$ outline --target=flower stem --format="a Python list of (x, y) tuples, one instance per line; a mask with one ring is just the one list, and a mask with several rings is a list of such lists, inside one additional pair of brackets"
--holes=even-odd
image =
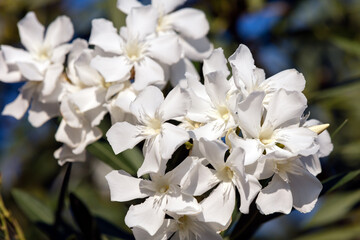
[(70, 163), (67, 163), (67, 167), (63, 182), (61, 188), (60, 194), (59, 196), (58, 203), (55, 215), (54, 229), (57, 230), (62, 222), (62, 219), (61, 214), (64, 207), (65, 198), (67, 191), (67, 190), (69, 183), (70, 176), (72, 165), (71, 161)]

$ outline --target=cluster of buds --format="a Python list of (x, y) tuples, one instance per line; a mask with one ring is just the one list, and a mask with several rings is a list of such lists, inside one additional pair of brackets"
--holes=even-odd
[[(61, 165), (67, 162), (84, 161), (86, 147), (104, 135), (98, 127), (105, 115), (110, 114), (112, 125), (105, 135), (116, 155), (143, 142), (144, 161), (135, 177), (122, 170), (113, 171), (106, 175), (111, 194), (111, 200), (123, 202), (145, 197), (144, 203), (130, 206), (124, 222), (132, 229), (136, 239), (221, 239), (219, 233), (229, 227), (233, 211), (238, 208), (241, 213), (248, 214), (250, 204), (254, 201), (262, 215), (278, 212), (289, 214), (293, 207), (304, 214), (313, 209), (322, 187), (316, 176), (321, 170), (319, 158), (326, 156), (332, 151), (332, 144), (327, 130), (328, 124), (322, 124), (316, 120), (311, 120), (303, 113), (307, 107), (307, 100), (303, 93), (305, 82), (303, 75), (294, 69), (286, 70), (266, 79), (264, 70), (256, 67), (250, 50), (242, 43), (231, 57), (227, 60), (221, 48), (215, 49), (206, 37), (209, 25), (203, 12), (190, 8), (177, 9), (186, 0), (153, 0), (151, 5), (144, 6), (136, 0), (118, 0), (118, 8), (127, 14), (126, 25), (118, 30), (106, 19), (93, 19), (90, 40), (76, 39), (70, 44), (74, 32), (71, 21), (65, 16), (58, 17), (48, 28), (46, 33), (33, 12), (28, 13), (18, 24), (21, 41), (26, 51), (1, 44), (0, 61), (0, 80), (7, 83), (25, 81), (16, 100), (5, 107), (2, 113), (20, 119), (29, 108), (29, 122), (36, 128), (55, 116), (63, 118), (54, 137), (64, 145), (53, 154)], [(174, 152), (184, 145), (188, 148), (186, 156), (176, 160), (176, 166), (170, 166)], [(191, 61), (203, 61), (203, 84)], [(164, 97), (161, 90), (168, 84), (174, 88)], [(240, 197), (240, 206), (236, 207), (236, 191)]]

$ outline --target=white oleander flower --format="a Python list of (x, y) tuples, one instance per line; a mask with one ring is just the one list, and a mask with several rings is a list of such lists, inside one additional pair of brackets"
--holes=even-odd
[(93, 60), (91, 65), (101, 73), (107, 82), (122, 81), (126, 81), (134, 79), (133, 86), (135, 90), (141, 90), (150, 85), (164, 86), (166, 82), (166, 78), (162, 65), (171, 65), (179, 61), (181, 52), (181, 48), (178, 42), (178, 38), (173, 34), (169, 34), (158, 36), (155, 33), (157, 21), (157, 13), (155, 9), (150, 6), (132, 8), (126, 19), (126, 28), (122, 28), (119, 35), (111, 22), (104, 19), (95, 19), (92, 23), (92, 29), (89, 43), (99, 47), (108, 53), (113, 54), (113, 57), (104, 57), (98, 56)]
[(19, 96), (11, 103), (6, 106), (2, 113), (4, 115), (9, 115), (19, 119), (24, 115), (31, 103), (31, 107), (29, 111), (29, 121), (33, 126), (38, 127), (51, 118), (59, 114), (58, 103), (62, 90), (60, 82), (61, 74), (63, 70), (63, 63), (66, 55), (71, 48), (71, 44), (64, 44), (72, 38), (74, 32), (72, 23), (68, 17), (64, 16), (59, 17), (49, 25), (45, 35), (44, 34), (44, 27), (39, 22), (33, 12), (29, 12), (18, 24), (21, 41), (27, 51), (9, 46), (3, 45), (1, 47), (6, 63), (10, 65), (16, 65), (24, 78), (28, 80), (20, 90)]
[(136, 240), (141, 240), (145, 239), (150, 240), (158, 240), (162, 239), (177, 240), (191, 240), (195, 239), (200, 240), (221, 240), (222, 238), (217, 232), (219, 228), (216, 223), (209, 223), (198, 219), (199, 214), (185, 215), (179, 215), (172, 213), (166, 213), (174, 219), (165, 219), (164, 222), (157, 232), (152, 236), (148, 233), (140, 228), (135, 227), (132, 229)]
[(201, 207), (193, 196), (182, 193), (178, 180), (182, 177), (179, 173), (175, 167), (175, 169), (165, 174), (150, 174), (151, 181), (149, 180), (134, 178), (123, 170), (115, 171), (115, 170), (106, 175), (110, 190), (111, 196), (111, 200), (122, 202), (140, 198), (146, 198), (145, 202), (137, 205), (131, 205), (125, 218), (125, 222), (128, 227), (137, 227), (145, 230), (148, 234), (153, 235), (159, 230), (165, 220), (165, 216), (166, 212), (176, 213), (180, 215), (195, 214), (201, 212)]
[(188, 108), (189, 102), (186, 91), (178, 86), (171, 91), (164, 100), (161, 90), (153, 86), (149, 86), (143, 90), (131, 104), (130, 109), (131, 113), (137, 118), (137, 124), (131, 124), (127, 122), (119, 122), (114, 124), (109, 130), (106, 135), (109, 142), (116, 154), (128, 149), (132, 148), (141, 141), (145, 140), (143, 151), (145, 157), (143, 165), (138, 169), (138, 176), (152, 172), (158, 172), (165, 168), (167, 160), (171, 158), (171, 156), (175, 150), (189, 139), (189, 135), (185, 130), (166, 121), (185, 115)]
[[(157, 18), (156, 32), (161, 35), (168, 34), (177, 34), (182, 48), (184, 59), (188, 59), (200, 61), (209, 56), (212, 50), (212, 45), (206, 37), (209, 30), (209, 24), (204, 13), (199, 10), (191, 8), (184, 8), (179, 10), (175, 10), (187, 1), (185, 0), (173, 0), (169, 1), (165, 0), (152, 0), (151, 5), (153, 7), (157, 10), (158, 17)], [(143, 6), (138, 0), (118, 0), (117, 6), (123, 13), (129, 14), (133, 8), (137, 8)]]
[[(268, 159), (263, 163), (261, 167), (258, 166), (256, 171), (259, 171), (265, 176), (265, 172), (274, 173), (271, 180), (266, 187), (261, 190), (256, 200), (256, 204), (260, 212), (267, 215), (275, 212), (279, 212), (287, 214), (290, 213), (293, 207), (297, 210), (303, 213), (310, 212), (314, 207), (317, 201), (319, 195), (322, 189), (322, 184), (315, 176), (308, 171), (298, 157), (285, 160)], [(261, 175), (259, 174), (255, 172), (254, 174)]]
[(260, 157), (265, 158), (287, 159), (296, 156), (308, 156), (317, 152), (319, 148), (315, 141), (317, 134), (306, 127), (300, 126), (300, 120), (303, 113), (307, 106), (305, 96), (301, 93), (294, 91), (290, 92), (282, 89), (275, 92), (268, 105), (266, 112), (263, 106), (263, 100), (265, 96), (265, 92), (253, 92), (243, 101), (238, 103), (237, 107), (238, 123), (244, 138), (237, 137), (235, 133), (231, 133), (228, 137), (232, 140), (232, 144), (246, 149), (245, 165), (249, 165), (255, 163)]
[(262, 69), (255, 67), (254, 60), (250, 51), (246, 45), (240, 44), (239, 46), (232, 56), (230, 56), (229, 60), (232, 70), (234, 82), (243, 95), (243, 98), (246, 98), (251, 92), (258, 91), (264, 91), (266, 94), (263, 102), (266, 107), (270, 99), (275, 92), (280, 89), (284, 89), (288, 91), (295, 91), (302, 92), (305, 87), (305, 79), (303, 75), (294, 69), (285, 70), (271, 77), (266, 79), (264, 71)]
[[(191, 156), (183, 161), (178, 167), (183, 177), (180, 182), (184, 192), (197, 196), (202, 194), (216, 186), (216, 188), (200, 204), (208, 210), (200, 214), (197, 219), (207, 222), (214, 222), (226, 227), (231, 223), (231, 216), (235, 207), (236, 199), (236, 188), (238, 191), (241, 199), (239, 208), (242, 213), (248, 213), (250, 204), (261, 189), (261, 186), (255, 177), (245, 173), (244, 164), (244, 150), (240, 148), (233, 148), (229, 156), (225, 162), (225, 154), (229, 149), (227, 145), (218, 140), (214, 141), (209, 141), (201, 138), (199, 144), (200, 151), (204, 159), (197, 159)], [(214, 170), (211, 170), (202, 164), (210, 163)]]

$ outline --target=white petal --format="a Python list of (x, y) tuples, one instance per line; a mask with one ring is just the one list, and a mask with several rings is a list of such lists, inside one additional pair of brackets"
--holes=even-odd
[(215, 240), (222, 240), (223, 238), (217, 233), (219, 230), (213, 228), (212, 225), (216, 225), (213, 223), (208, 223), (198, 222), (197, 224), (201, 226), (197, 232), (195, 233), (199, 234), (194, 236), (198, 239), (196, 240), (210, 240), (208, 239)]
[(61, 102), (60, 109), (61, 115), (66, 123), (68, 125), (74, 128), (81, 128), (82, 126), (82, 120), (80, 116), (79, 118), (79, 114), (76, 113), (76, 109), (74, 109), (74, 106), (69, 98), (69, 96), (65, 96), (62, 100)]
[(165, 172), (166, 164), (168, 159), (162, 159), (161, 157), (160, 140), (160, 135), (158, 134), (149, 139), (146, 139), (143, 149), (144, 157), (144, 161), (140, 168), (138, 169), (137, 173), (138, 177), (139, 177), (145, 174), (152, 173), (163, 173)]
[(104, 102), (105, 97), (105, 93), (104, 89), (96, 87), (92, 87), (88, 88), (85, 88), (76, 93), (71, 95), (70, 98), (75, 105), (77, 106), (79, 111), (83, 113), (90, 110), (102, 105)]
[(293, 199), (291, 191), (289, 184), (284, 181), (276, 173), (271, 181), (259, 194), (257, 198), (256, 203), (257, 207), (261, 213), (266, 215), (271, 214), (276, 212), (280, 212), (288, 215), (291, 211), (293, 203)]
[(146, 6), (145, 6), (134, 8), (132, 8), (129, 15), (127, 16), (126, 20), (126, 24), (131, 37), (139, 39), (143, 39), (148, 35), (155, 32), (156, 26), (157, 26), (157, 22), (158, 14), (155, 8), (154, 8), (150, 5)]
[(163, 159), (170, 159), (172, 155), (175, 151), (178, 148), (184, 143), (189, 140), (189, 135), (186, 130), (176, 126), (169, 123), (166, 123), (162, 124), (162, 129), (161, 134), (162, 136), (160, 141), (161, 155)]
[(58, 81), (60, 76), (63, 71), (63, 65), (61, 64), (55, 64), (48, 67), (50, 68), (47, 69), (43, 83), (43, 87), (41, 92), (43, 96), (48, 96), (54, 93)]
[(69, 17), (65, 16), (58, 16), (48, 27), (46, 33), (44, 42), (44, 46), (50, 46), (54, 48), (59, 45), (69, 41), (73, 38), (74, 30), (73, 25)]
[(205, 166), (196, 158), (192, 157), (188, 157), (175, 168), (174, 170), (183, 192), (190, 195), (199, 196), (209, 190), (216, 185), (219, 181), (214, 174), (209, 168)]
[(300, 159), (302, 163), (303, 163), (305, 167), (311, 174), (315, 176), (319, 174), (322, 170), (320, 161), (318, 156), (316, 155), (309, 155), (311, 156), (301, 157)]
[(167, 201), (166, 210), (180, 215), (191, 214), (199, 213), (202, 210), (196, 199), (192, 196), (181, 193), (180, 189), (177, 190), (179, 191), (173, 192), (167, 195)]
[(247, 137), (255, 138), (259, 138), (261, 120), (262, 116), (263, 108), (262, 102), (265, 96), (264, 92), (252, 92), (244, 101), (240, 102), (237, 106), (238, 123), (241, 130), (245, 133)]
[(79, 154), (75, 154), (73, 153), (71, 148), (64, 144), (63, 146), (58, 149), (54, 152), (54, 156), (57, 160), (58, 158), (58, 163), (61, 167), (62, 166), (67, 162), (84, 162), (86, 159), (86, 151), (83, 151), (83, 152)]
[(224, 120), (220, 119), (218, 120), (212, 121), (202, 126), (191, 131), (195, 138), (198, 140), (201, 138), (203, 138), (209, 140), (215, 140), (219, 138), (224, 136), (226, 131), (225, 127), (226, 127)]
[(228, 149), (228, 146), (222, 142), (218, 140), (214, 141), (209, 141), (204, 139), (200, 139), (199, 143), (199, 147), (201, 152), (209, 162), (216, 170), (220, 171), (225, 165), (224, 160), (225, 162), (225, 154)]
[(166, 14), (173, 11), (174, 10), (179, 6), (185, 3), (187, 1), (185, 0), (152, 0), (152, 4), (158, 8), (158, 9), (162, 14)]
[(52, 118), (60, 115), (59, 108), (59, 103), (42, 103), (38, 101), (33, 100), (31, 106), (29, 110), (29, 114), (28, 119), (29, 121), (33, 127), (39, 127)]
[(181, 54), (181, 47), (179, 43), (178, 38), (175, 34), (168, 34), (164, 35), (161, 35), (157, 37), (150, 41), (148, 41), (150, 45), (148, 48), (149, 54), (149, 56), (165, 64), (170, 65), (174, 64), (179, 61)]
[(152, 119), (156, 118), (156, 114), (164, 99), (162, 92), (156, 87), (152, 86), (149, 86), (143, 90), (137, 97), (130, 106), (130, 109), (132, 113), (136, 116), (139, 121), (143, 121), (148, 119), (143, 119), (147, 117), (151, 118)]
[(260, 161), (255, 162), (252, 164), (245, 166), (245, 172), (257, 178), (258, 179), (266, 179), (272, 177), (274, 174), (274, 170), (276, 166), (274, 160), (270, 158), (271, 159), (267, 159), (265, 158), (269, 155), (265, 155), (258, 160)]
[(302, 93), (294, 91), (287, 91), (283, 89), (276, 91), (270, 100), (267, 110), (267, 114), (264, 123), (264, 127), (272, 126), (272, 128), (276, 128), (288, 126), (292, 124), (299, 123), (299, 120), (307, 106), (307, 99)]
[(125, 222), (128, 227), (138, 227), (147, 231), (150, 235), (154, 235), (162, 225), (164, 221), (165, 214), (164, 209), (164, 204), (161, 203), (164, 201), (156, 202), (156, 198), (150, 197), (145, 200), (145, 203), (130, 206), (129, 210), (125, 218)]
[(118, 93), (117, 98), (116, 96), (116, 101), (115, 105), (122, 109), (122, 110), (126, 112), (130, 112), (130, 104), (135, 100), (137, 95), (134, 91), (129, 89), (126, 89)]
[(12, 102), (6, 105), (2, 112), (2, 115), (12, 116), (17, 119), (20, 119), (25, 113), (29, 107), (31, 99), (36, 88), (33, 86), (31, 82), (28, 82), (21, 88), (20, 93), (16, 99)]
[(139, 198), (144, 198), (148, 196), (148, 195), (142, 192), (140, 188), (140, 186), (141, 182), (146, 180), (144, 180), (132, 177), (131, 175), (126, 172), (122, 170), (113, 170), (105, 176), (106, 179), (108, 183), (110, 189), (111, 201), (116, 201), (121, 202), (128, 201)]
[(235, 189), (231, 182), (221, 182), (216, 189), (211, 192), (211, 194), (200, 203), (203, 208), (203, 211), (198, 219), (208, 222), (213, 222), (218, 223), (223, 226), (227, 226), (231, 220), (232, 213), (233, 213), (235, 205)]
[(209, 39), (205, 37), (198, 39), (191, 39), (181, 38), (179, 39), (183, 49), (185, 56), (186, 57), (192, 60), (197, 61), (201, 61), (206, 58), (210, 56), (210, 55), (213, 50), (213, 46)]
[(66, 54), (71, 50), (72, 46), (71, 44), (63, 44), (63, 45), (56, 47), (53, 51), (51, 57), (51, 61), (54, 63), (59, 63), (63, 64), (65, 60)]
[(35, 65), (31, 63), (22, 62), (18, 62), (17, 65), (22, 75), (29, 80), (36, 81), (41, 81), (45, 78), (44, 77), (43, 75)]
[(6, 62), (5, 61), (2, 51), (0, 49), (0, 81), (8, 83), (18, 82), (21, 80), (21, 76), (20, 72), (16, 69), (14, 69), (10, 70)]
[(75, 149), (83, 139), (84, 137), (84, 132), (79, 128), (73, 128), (66, 124), (67, 123), (63, 120), (62, 120), (59, 126), (55, 135), (55, 137), (56, 141), (64, 143), (70, 147), (70, 148)]
[(322, 185), (320, 181), (313, 175), (306, 170), (304, 169), (300, 175), (288, 173), (290, 187), (292, 192), (293, 198), (293, 202), (294, 208), (303, 213), (307, 213), (311, 211), (314, 207), (317, 200), (322, 189)]
[(118, 0), (117, 3), (117, 8), (123, 12), (127, 14), (129, 14), (132, 8), (139, 7), (143, 6), (142, 5), (139, 1), (135, 0)]
[(160, 64), (148, 57), (144, 57), (140, 62), (136, 62), (135, 65), (135, 81), (132, 86), (135, 90), (139, 91), (150, 85), (161, 84), (165, 81), (165, 77), (163, 68), (160, 65)]
[(120, 122), (116, 123), (110, 128), (106, 134), (107, 139), (112, 147), (113, 150), (115, 154), (117, 154), (126, 150), (132, 148), (137, 144), (145, 138), (139, 135), (141, 131), (135, 126), (126, 122)]
[[(319, 134), (316, 141), (319, 144), (320, 148), (318, 153), (318, 157), (325, 157), (329, 155), (332, 151), (333, 149), (333, 145), (331, 142), (331, 138), (328, 131), (326, 130)], [(319, 121), (314, 119), (309, 119), (311, 120), (306, 121), (303, 126), (306, 127), (308, 127), (322, 124), (323, 123)]]
[(296, 70), (294, 69), (289, 69), (280, 72), (273, 76), (265, 80), (261, 85), (268, 90), (265, 91), (275, 91), (281, 88), (285, 89), (289, 91), (296, 91), (301, 92), (304, 90), (305, 86), (305, 79), (303, 75)]
[(233, 148), (242, 147), (240, 148), (246, 149), (245, 154), (245, 159), (244, 163), (245, 165), (249, 165), (253, 163), (259, 159), (262, 154), (264, 150), (263, 146), (261, 144), (260, 145), (258, 140), (254, 139), (245, 139), (241, 138), (238, 136), (233, 132), (229, 135), (229, 139)]
[(91, 62), (91, 67), (92, 67), (99, 71), (104, 78), (106, 82), (125, 81), (129, 79), (130, 77), (130, 71), (133, 66), (132, 64), (127, 61), (126, 57), (122, 56), (112, 57), (113, 58), (107, 57), (96, 56)]
[(14, 83), (19, 82), (21, 81), (21, 77), (22, 77), (20, 72), (18, 71), (11, 71), (13, 72), (5, 73), (0, 73), (0, 81), (7, 83)]
[(281, 129), (275, 133), (275, 138), (277, 142), (282, 144), (285, 145), (286, 149), (290, 150), (292, 153), (299, 154), (306, 156), (313, 154), (314, 154), (318, 151), (319, 147), (315, 145), (314, 147), (314, 145), (316, 136), (317, 136), (315, 132), (313, 132), (307, 128), (285, 128)]
[(22, 49), (15, 48), (11, 46), (3, 45), (1, 45), (1, 49), (4, 55), (6, 63), (9, 64), (15, 64), (18, 62), (31, 62), (32, 60), (32, 56), (26, 51)]
[(199, 10), (191, 8), (185, 8), (177, 11), (173, 13), (168, 15), (169, 21), (171, 21), (173, 28), (183, 36), (194, 39), (198, 39), (204, 37), (208, 33), (209, 29), (209, 24), (204, 13)]
[(34, 53), (36, 53), (40, 48), (42, 46), (44, 34), (44, 27), (38, 20), (34, 12), (29, 12), (23, 19), (18, 22), (17, 26), (18, 26), (21, 42), (29, 52)]
[(185, 116), (186, 113), (191, 103), (190, 102), (190, 97), (188, 92), (184, 89), (179, 86), (177, 86), (170, 91), (161, 105), (159, 109), (159, 112), (163, 121), (165, 121), (179, 117)]
[(223, 72), (223, 74), (225, 77), (229, 75), (230, 72), (229, 71), (227, 65), (227, 61), (224, 55), (223, 50), (222, 48), (217, 48), (211, 53), (210, 57), (204, 60), (203, 71), (204, 75), (206, 75), (209, 73), (217, 71)]
[[(152, 239), (157, 240), (166, 240), (170, 239), (176, 230), (176, 222), (172, 219), (165, 219), (164, 222), (157, 232), (152, 236), (149, 233), (142, 229), (137, 227), (135, 227), (132, 229), (134, 236), (136, 240)], [(172, 240), (174, 239), (172, 238), (171, 238)]]
[(173, 87), (179, 84), (180, 81), (186, 81), (186, 78), (185, 73), (187, 73), (187, 72), (191, 74), (198, 75), (197, 71), (194, 66), (190, 60), (186, 58), (181, 58), (177, 63), (172, 65), (170, 69), (171, 73), (170, 80), (171, 84)]
[(228, 93), (230, 89), (230, 85), (224, 74), (224, 72), (219, 71), (215, 71), (205, 75), (205, 87), (208, 94), (211, 100), (214, 104), (216, 107), (221, 106), (227, 106), (227, 99)]
[(119, 54), (121, 54), (123, 51), (121, 47), (123, 43), (123, 41), (118, 34), (116, 29), (111, 21), (104, 19), (100, 18), (102, 19), (96, 19), (92, 20), (92, 25), (91, 34), (89, 40), (89, 44), (95, 45), (99, 47), (105, 51), (108, 52)]
[(238, 83), (242, 81), (245, 85), (248, 91), (252, 90), (256, 82), (254, 71), (256, 68), (254, 64), (254, 60), (250, 51), (248, 47), (242, 44), (241, 43), (235, 52), (231, 57), (230, 55), (229, 61), (231, 65), (235, 84), (239, 87), (242, 85)]
[(240, 175), (238, 174), (234, 182), (236, 186), (240, 196), (240, 205), (239, 209), (241, 213), (247, 214), (249, 213), (249, 209), (252, 202), (255, 198), (261, 189), (262, 187), (261, 185), (255, 177), (251, 175)]
[(84, 128), (85, 133), (85, 137), (82, 142), (80, 142), (76, 149), (73, 149), (73, 153), (78, 154), (84, 151), (87, 146), (101, 138), (103, 134), (101, 130), (98, 127), (86, 126), (85, 130)]

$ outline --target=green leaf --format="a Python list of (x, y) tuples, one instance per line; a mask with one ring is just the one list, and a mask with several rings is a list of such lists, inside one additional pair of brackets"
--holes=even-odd
[(335, 190), (344, 185), (355, 178), (360, 174), (360, 169), (358, 170), (352, 171), (347, 174), (331, 188), (328, 192), (331, 192)]
[(345, 126), (348, 121), (348, 119), (345, 119), (343, 123), (331, 134), (331, 138), (333, 139), (336, 134), (338, 134), (339, 131)]
[(324, 202), (321, 207), (311, 220), (307, 224), (306, 228), (311, 228), (326, 225), (337, 221), (345, 217), (352, 207), (360, 201), (360, 190), (354, 192), (338, 193), (331, 195), (327, 196), (324, 200)]
[(360, 55), (360, 45), (359, 41), (356, 41), (348, 39), (343, 37), (338, 36), (334, 36), (330, 38), (330, 40), (334, 45), (343, 50), (351, 54)]
[(75, 194), (71, 193), (69, 195), (71, 211), (72, 211), (74, 219), (83, 234), (85, 239), (94, 240), (99, 240), (101, 239), (99, 230), (96, 222), (87, 207)]
[(18, 189), (15, 189), (11, 192), (18, 206), (32, 222), (42, 222), (48, 224), (52, 224), (54, 221), (54, 217), (53, 213), (50, 208), (49, 208), (41, 202), (27, 193), (23, 191)]
[(133, 175), (136, 174), (137, 170), (141, 165), (143, 161), (143, 156), (140, 150), (136, 148), (127, 150), (117, 155), (113, 151), (110, 145), (106, 143), (96, 142), (87, 147), (87, 150), (93, 155), (114, 169), (118, 170), (122, 169)]
[(331, 192), (339, 188), (347, 183), (352, 180), (360, 174), (360, 168), (359, 170), (355, 170), (347, 173), (341, 173), (331, 177), (323, 181), (322, 180), (323, 188), (321, 195), (325, 194), (326, 193)]
[(349, 240), (358, 239), (356, 238), (360, 236), (360, 226), (359, 224), (356, 224), (348, 226), (343, 226), (334, 228), (317, 231), (318, 232), (308, 234), (295, 239), (296, 240), (340, 240), (338, 239), (345, 240)]

